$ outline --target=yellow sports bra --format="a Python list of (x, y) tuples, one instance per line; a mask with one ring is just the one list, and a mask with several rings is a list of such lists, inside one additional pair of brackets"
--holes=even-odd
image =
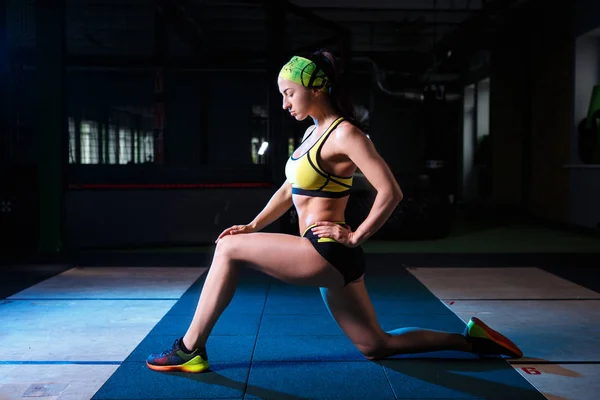
[[(325, 141), (330, 134), (344, 119), (341, 117), (334, 121), (331, 125), (311, 147), (311, 148), (298, 158), (294, 158), (293, 153), (286, 163), (285, 172), (288, 181), (292, 186), (292, 193), (307, 196), (319, 197), (340, 198), (349, 195), (353, 180), (353, 176), (347, 177), (336, 176), (325, 171), (319, 164), (319, 155)], [(313, 130), (303, 142), (310, 137), (316, 129)]]

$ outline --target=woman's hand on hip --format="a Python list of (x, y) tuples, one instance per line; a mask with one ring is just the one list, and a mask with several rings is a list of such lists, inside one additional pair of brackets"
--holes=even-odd
[(321, 238), (321, 237), (334, 239), (339, 243), (344, 245), (348, 247), (357, 247), (359, 243), (355, 243), (352, 230), (346, 225), (342, 225), (335, 223), (327, 221), (318, 221), (315, 225), (311, 230), (314, 234)]

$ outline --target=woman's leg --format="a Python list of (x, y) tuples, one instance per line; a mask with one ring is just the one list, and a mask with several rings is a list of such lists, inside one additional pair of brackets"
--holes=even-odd
[(203, 348), (216, 322), (231, 300), (235, 291), (240, 267), (247, 266), (289, 283), (319, 287), (342, 287), (344, 283), (342, 275), (318, 254), (309, 240), (296, 236), (272, 233), (252, 233), (227, 236), (219, 240), (193, 319), (183, 339), (183, 343), (187, 349)]
[(471, 346), (462, 334), (418, 328), (403, 328), (388, 332), (382, 331), (362, 278), (344, 287), (328, 288), (321, 288), (321, 292), (326, 305), (339, 326), (362, 353), (369, 359), (379, 359), (399, 354), (405, 354), (444, 350), (472, 351)]

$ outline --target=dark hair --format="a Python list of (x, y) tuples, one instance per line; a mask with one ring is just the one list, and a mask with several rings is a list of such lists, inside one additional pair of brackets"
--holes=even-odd
[(346, 82), (347, 75), (340, 60), (335, 57), (331, 52), (325, 49), (321, 49), (313, 53), (308, 58), (316, 63), (318, 69), (323, 70), (329, 79), (330, 83), (328, 92), (333, 106), (346, 120), (360, 127), (360, 125), (357, 120), (355, 110), (350, 99)]

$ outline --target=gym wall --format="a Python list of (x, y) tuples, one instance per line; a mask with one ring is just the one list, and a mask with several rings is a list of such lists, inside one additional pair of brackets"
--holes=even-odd
[(568, 169), (570, 183), (569, 188), (569, 212), (568, 222), (599, 232), (600, 228), (600, 171), (600, 165), (582, 164), (577, 146), (578, 142), (578, 126), (582, 119), (587, 113), (593, 86), (600, 84), (600, 2), (592, 0), (575, 0), (572, 24), (574, 35), (574, 51), (573, 60), (575, 72), (573, 79), (574, 89), (573, 119), (570, 126), (572, 149)]
[[(587, 108), (591, 86), (598, 83), (600, 53), (589, 54), (589, 44), (577, 52), (575, 34), (600, 25), (600, 17), (593, 23), (591, 16), (600, 15), (599, 5), (595, 2), (581, 0), (574, 3), (566, 1), (523, 10), (511, 27), (498, 41), (492, 54), (491, 73), (491, 125), (494, 157), (493, 165), (494, 205), (500, 208), (520, 211), (548, 221), (596, 230), (600, 221), (600, 213), (597, 206), (600, 202), (600, 169), (596, 166), (582, 166), (577, 156), (577, 115), (581, 115), (581, 107)], [(585, 86), (588, 94), (580, 94)]]
[[(213, 74), (197, 72), (193, 73), (179, 73), (167, 76), (165, 88), (167, 95), (165, 146), (167, 164), (97, 165), (69, 164), (69, 181), (76, 186), (105, 183), (138, 185), (146, 183), (155, 184), (210, 184), (256, 182), (269, 182), (264, 165), (252, 164), (250, 148), (250, 116), (253, 105), (266, 106), (263, 75), (246, 76), (240, 73)], [(65, 195), (66, 242), (70, 248), (139, 246), (176, 244), (181, 245), (212, 243), (216, 235), (230, 224), (249, 222), (264, 206), (276, 188), (178, 189), (144, 189), (126, 188), (112, 189), (69, 189)], [(70, 115), (83, 114), (102, 115), (102, 110), (112, 106), (152, 106), (153, 75), (139, 72), (117, 73), (80, 71), (68, 74), (68, 105)]]
[(539, 8), (538, 19), (533, 19), (535, 22), (532, 40), (532, 79), (531, 98), (532, 104), (531, 117), (531, 183), (529, 197), (529, 209), (534, 216), (550, 220), (563, 222), (568, 220), (568, 198), (569, 176), (565, 166), (569, 163), (571, 142), (570, 137), (573, 115), (573, 42), (571, 28), (568, 22), (572, 11), (569, 2), (565, 1)]

